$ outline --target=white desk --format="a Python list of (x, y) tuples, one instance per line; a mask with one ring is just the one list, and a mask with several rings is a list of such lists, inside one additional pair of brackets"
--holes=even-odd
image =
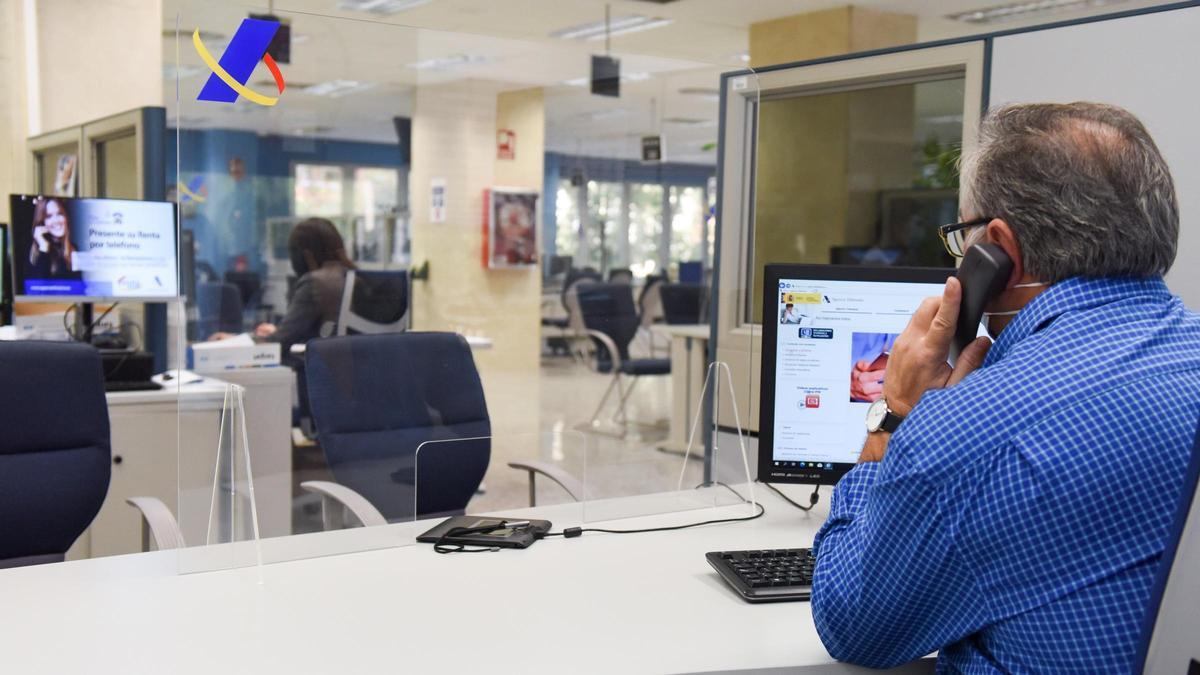
[[(768, 510), (760, 520), (668, 532), (631, 535), (585, 534), (579, 539), (547, 539), (524, 551), (439, 556), (425, 544), (263, 566), (261, 575), (253, 568), (176, 576), (176, 555), (169, 551), (0, 571), (0, 594), (10, 611), (0, 613), (0, 670), (16, 673), (86, 672), (91, 673), (411, 673), (481, 671), (507, 673), (669, 673), (791, 667), (797, 672), (866, 672), (832, 662), (814, 631), (808, 602), (750, 605), (733, 594), (703, 559), (708, 550), (807, 546), (827, 513), (825, 498), (814, 513), (804, 514), (770, 494), (760, 496)], [(551, 518), (556, 529), (578, 523), (578, 504), (510, 512)], [(314, 553), (344, 532), (263, 541), (264, 549), (304, 546)], [(616, 527), (693, 522), (702, 511), (618, 521)], [(432, 522), (381, 527), (375, 535), (409, 540)]]
[[(658, 447), (680, 453), (686, 450), (692, 420), (696, 413), (706, 374), (707, 346), (710, 335), (710, 326), (706, 324), (686, 325), (656, 324), (650, 329), (655, 333), (670, 337), (672, 396), (669, 433), (667, 439)], [(702, 447), (702, 438), (696, 441)]]
[[(485, 336), (473, 335), (462, 335), (467, 342), (469, 347), (474, 350), (487, 350), (492, 348), (494, 343), (491, 338)], [(297, 343), (290, 346), (289, 353), (296, 356), (303, 356), (306, 352), (306, 343)]]
[[(140, 515), (124, 501), (133, 496), (151, 496), (162, 500), (179, 519), (186, 538), (195, 542), (203, 539), (217, 443), (220, 416), (227, 380), (247, 386), (246, 402), (252, 467), (255, 472), (259, 520), (263, 536), (283, 536), (291, 533), (291, 369), (283, 367), (222, 375), (222, 380), (207, 378), (201, 382), (179, 385), (168, 383), (162, 390), (107, 393), (113, 459), (112, 476), (107, 496), (95, 520), (67, 555), (72, 559), (133, 553), (141, 550)], [(197, 495), (180, 514), (180, 493)]]

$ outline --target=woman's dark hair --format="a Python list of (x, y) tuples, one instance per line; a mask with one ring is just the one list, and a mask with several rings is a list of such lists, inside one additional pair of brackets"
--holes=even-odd
[(356, 267), (347, 255), (343, 239), (333, 224), (327, 219), (313, 217), (298, 223), (291, 231), (288, 243), (289, 252), (294, 271), (299, 275), (318, 269), (328, 262), (336, 262), (351, 270)]

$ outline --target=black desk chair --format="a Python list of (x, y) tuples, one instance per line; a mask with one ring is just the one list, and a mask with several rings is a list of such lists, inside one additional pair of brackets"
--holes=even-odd
[(337, 335), (393, 333), (408, 330), (411, 325), (410, 296), (410, 274), (408, 270), (392, 271), (377, 271), (347, 270), (337, 325)]
[(1200, 531), (1200, 497), (1196, 494), (1200, 479), (1200, 429), (1198, 429), (1179, 503), (1159, 566), (1134, 666), (1134, 673), (1192, 673), (1200, 671), (1200, 642), (1196, 638), (1196, 608), (1200, 603)]
[(664, 284), (661, 289), (662, 303), (665, 322), (670, 325), (698, 324), (703, 323), (706, 315), (706, 305), (707, 295), (705, 286), (697, 284), (689, 284), (676, 283), (672, 284)]
[[(634, 306), (631, 286), (618, 283), (581, 284), (577, 293), (580, 310), (587, 332), (595, 344), (594, 364), (597, 372), (614, 375), (612, 380), (586, 427), (597, 428), (600, 414), (615, 388), (619, 394), (619, 402), (612, 420), (624, 429), (628, 421), (626, 402), (640, 376), (666, 375), (670, 373), (670, 360), (665, 358), (630, 358), (629, 345), (638, 332), (640, 320)], [(623, 376), (633, 378), (628, 387), (624, 386)]]
[[(340, 503), (366, 523), (377, 522), (370, 513), (338, 495), (357, 494), (389, 522), (406, 521), (414, 518), (414, 498), (418, 518), (462, 513), (482, 481), (490, 460), (490, 423), (481, 382), (466, 339), (454, 333), (407, 332), (310, 340), (306, 349), (306, 371), (309, 399), (317, 436), (337, 484), (310, 482), (302, 486)], [(424, 447), (418, 460), (416, 455), (423, 442), (448, 439), (455, 442)]]
[(553, 353), (572, 353), (572, 339), (585, 333), (586, 328), (579, 310), (578, 297), (578, 290), (581, 285), (602, 282), (601, 276), (593, 268), (569, 269), (559, 298), (567, 314), (562, 317), (542, 317), (541, 326), (558, 330), (558, 334), (547, 336), (547, 345)]
[(243, 305), (239, 290), (235, 285), (221, 282), (202, 282), (197, 284), (197, 324), (195, 334), (201, 341), (216, 332), (241, 333), (243, 328)]
[(224, 273), (224, 282), (237, 288), (243, 308), (256, 307), (261, 298), (262, 284), (262, 277), (259, 273), (251, 271), (230, 271)]
[(7, 420), (0, 442), (0, 568), (62, 561), (68, 549), (97, 515), (106, 496), (111, 474), (111, 456), (109, 422), (99, 352), (90, 346), (77, 343), (19, 341), (0, 343), (0, 405)]

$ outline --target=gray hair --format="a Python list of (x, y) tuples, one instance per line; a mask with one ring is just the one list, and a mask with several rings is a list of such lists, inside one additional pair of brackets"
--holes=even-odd
[(1021, 248), (1026, 272), (1037, 280), (1054, 283), (1073, 276), (1125, 276), (1146, 277), (1166, 274), (1176, 255), (1179, 226), (1178, 207), (1172, 178), (1164, 159), (1142, 123), (1128, 111), (1115, 106), (1085, 102), (1065, 104), (1013, 104), (990, 111), (981, 123), (979, 147), (961, 162), (961, 206), (964, 216), (1002, 218), (1012, 229)]

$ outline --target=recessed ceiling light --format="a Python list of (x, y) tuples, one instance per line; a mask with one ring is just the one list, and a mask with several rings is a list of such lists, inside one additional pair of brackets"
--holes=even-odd
[(568, 40), (597, 40), (604, 39), (606, 35), (615, 36), (637, 32), (665, 26), (674, 22), (670, 19), (637, 15), (628, 15), (611, 18), (607, 23), (603, 20), (568, 27), (551, 32), (550, 37)]
[(389, 15), (412, 9), (428, 4), (433, 0), (343, 0), (339, 3), (338, 8), (345, 10), (366, 12), (378, 15)]
[(1026, 17), (1034, 15), (1069, 10), (1090, 8), (1123, 2), (1127, 0), (1031, 0), (950, 14), (945, 17), (949, 19), (971, 23), (987, 23), (1003, 21)]
[(362, 82), (351, 80), (336, 79), (311, 85), (302, 89), (303, 93), (310, 95), (337, 98), (351, 94), (361, 92), (374, 87), (376, 83)]
[(480, 64), (489, 60), (485, 57), (473, 54), (458, 53), (446, 56), (430, 58), (407, 64), (406, 67), (416, 70), (450, 70), (467, 66)]

